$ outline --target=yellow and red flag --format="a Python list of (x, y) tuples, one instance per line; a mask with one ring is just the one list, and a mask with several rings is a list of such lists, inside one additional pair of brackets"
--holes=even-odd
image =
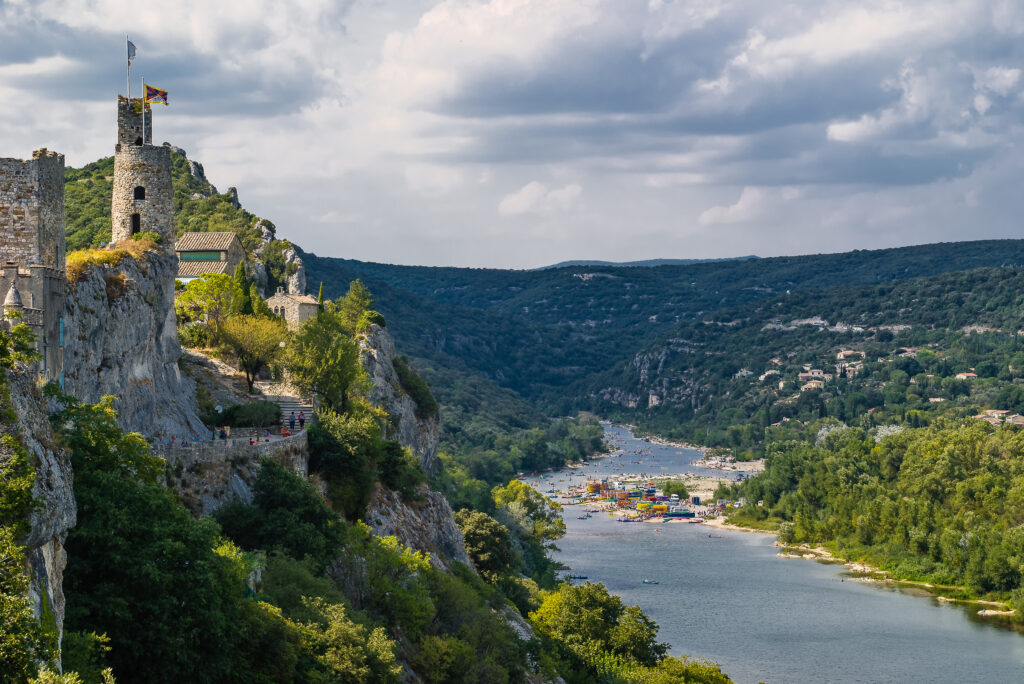
[(168, 106), (168, 91), (154, 87), (144, 83), (145, 99), (145, 103), (161, 103)]

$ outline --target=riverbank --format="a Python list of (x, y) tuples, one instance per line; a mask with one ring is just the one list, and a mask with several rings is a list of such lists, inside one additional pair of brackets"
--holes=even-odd
[[(889, 572), (863, 562), (841, 557), (823, 546), (812, 546), (808, 544), (786, 544), (776, 539), (773, 545), (781, 550), (776, 554), (782, 558), (802, 559), (844, 566), (851, 575), (850, 580), (855, 581), (885, 584), (905, 588), (917, 589), (941, 602), (967, 605), (988, 606), (977, 611), (977, 615), (984, 617), (1008, 618), (1015, 615), (1015, 611), (1005, 602), (980, 599), (967, 599), (946, 594), (957, 594), (962, 595), (968, 593), (965, 587), (893, 578)], [(725, 530), (776, 535), (776, 531), (741, 526), (729, 523), (725, 515), (706, 519), (704, 525)]]

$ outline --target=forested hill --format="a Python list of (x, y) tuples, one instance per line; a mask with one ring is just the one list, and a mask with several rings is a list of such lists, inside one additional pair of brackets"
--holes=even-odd
[[(579, 406), (567, 388), (590, 387), (585, 380), (630, 362), (656, 339), (675, 337), (678, 324), (700, 319), (716, 311), (791, 293), (884, 283), (986, 266), (1007, 266), (1024, 263), (1024, 239), (937, 244), (881, 250), (659, 267), (573, 267), (533, 271), (399, 266), (303, 255), (310, 283), (323, 282), (326, 297), (341, 295), (351, 279), (362, 278), (377, 296), (377, 307), (393, 324), (391, 329), (401, 347), (428, 369), (433, 384), (496, 383), (556, 414), (570, 411)], [(459, 370), (459, 378), (446, 376), (449, 369)], [(443, 404), (446, 389), (437, 387)]]
[[(797, 426), (826, 417), (868, 426), (894, 423), (925, 424), (940, 415), (971, 416), (986, 408), (1024, 413), (1024, 268), (983, 268), (878, 285), (798, 292), (732, 308), (677, 326), (670, 336), (654, 342), (630, 360), (577, 385), (575, 392), (588, 408), (638, 422), (651, 431), (696, 441), (757, 451), (771, 426)], [(825, 374), (821, 388), (810, 382), (812, 369)]]

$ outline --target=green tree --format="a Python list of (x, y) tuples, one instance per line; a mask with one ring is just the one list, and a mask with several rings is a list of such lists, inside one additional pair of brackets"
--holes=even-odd
[(192, 322), (205, 321), (215, 336), (219, 333), (220, 328), (231, 312), (233, 286), (231, 278), (224, 274), (204, 274), (198, 278), (187, 283), (182, 291), (178, 293), (175, 299), (175, 309), (180, 322)]
[(231, 294), (232, 298), (230, 311), (232, 315), (253, 315), (253, 309), (250, 297), (250, 283), (245, 272), (245, 266), (244, 261), (237, 265), (232, 278), (232, 287)]
[(617, 656), (637, 665), (654, 666), (666, 655), (668, 645), (656, 641), (658, 626), (636, 606), (624, 606), (618, 597), (609, 593), (603, 584), (587, 583), (581, 586), (561, 585), (558, 590), (543, 595), (541, 606), (530, 615), (531, 622), (544, 635), (556, 639), (585, 661), (596, 664), (604, 653)]
[(342, 603), (328, 604), (323, 599), (307, 599), (307, 610), (314, 615), (306, 627), (306, 640), (323, 669), (310, 679), (315, 683), (362, 684), (366, 682), (398, 682), (402, 671), (395, 654), (396, 644), (382, 627), (370, 629), (353, 621)]
[(251, 283), (249, 289), (249, 300), (252, 308), (253, 314), (258, 317), (269, 318), (276, 316), (260, 295), (256, 283)]
[(285, 363), (295, 385), (305, 392), (316, 394), (327, 407), (343, 413), (348, 409), (353, 393), (366, 388), (369, 381), (359, 359), (359, 346), (343, 323), (340, 313), (327, 311), (304, 322), (294, 335), (287, 351)]
[(489, 583), (496, 584), (502, 576), (511, 572), (518, 566), (518, 560), (512, 546), (510, 534), (507, 528), (486, 514), (465, 509), (455, 513), (455, 519), (464, 537), (467, 552), (481, 576)]
[(348, 291), (344, 298), (336, 303), (336, 308), (341, 320), (341, 324), (344, 330), (351, 334), (355, 334), (360, 320), (364, 312), (372, 308), (373, 300), (370, 292), (358, 278), (351, 283)]
[(324, 302), (323, 287), (322, 281), (319, 286), (318, 297), (317, 295), (318, 312), (323, 312), (325, 308)]
[(216, 682), (239, 678), (249, 681), (265, 681), (253, 672), (248, 652), (260, 613), (243, 596), (248, 569), (235, 548), (221, 539), (218, 526), (209, 518), (195, 520), (171, 491), (160, 483), (166, 464), (149, 454), (149, 447), (139, 434), (124, 434), (118, 427), (110, 396), (94, 406), (78, 404), (64, 396), (65, 407), (54, 416), (54, 423), (71, 455), (79, 523), (69, 534), (66, 545), (69, 561), (64, 577), (64, 590), (67, 598), (66, 629), (73, 631), (106, 633), (111, 647), (106, 660), (123, 681), (168, 682)]
[(276, 317), (264, 318), (251, 315), (241, 315), (228, 318), (221, 328), (221, 339), (224, 350), (236, 358), (241, 369), (245, 374), (249, 391), (252, 392), (255, 379), (260, 371), (273, 363), (281, 356), (283, 344), (287, 337), (287, 330), (283, 321)]

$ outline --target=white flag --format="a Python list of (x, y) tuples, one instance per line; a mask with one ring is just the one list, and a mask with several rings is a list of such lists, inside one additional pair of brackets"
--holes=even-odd
[(127, 48), (128, 64), (131, 64), (136, 55), (136, 46), (129, 40), (127, 40)]

